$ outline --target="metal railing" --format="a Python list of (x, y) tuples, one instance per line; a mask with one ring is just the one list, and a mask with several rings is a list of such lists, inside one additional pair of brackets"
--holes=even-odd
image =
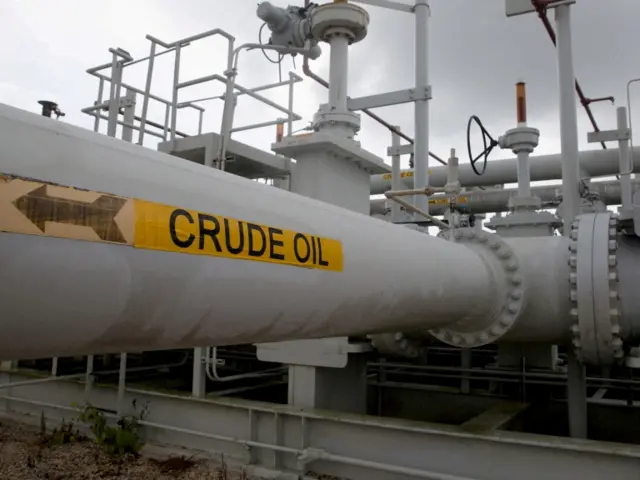
[[(94, 117), (94, 131), (99, 131), (102, 119), (107, 121), (107, 134), (115, 137), (118, 124), (123, 127), (123, 140), (132, 141), (132, 130), (138, 131), (138, 144), (143, 145), (145, 134), (157, 137), (164, 141), (174, 141), (179, 137), (185, 138), (190, 135), (178, 129), (178, 110), (183, 109), (195, 109), (198, 113), (198, 135), (203, 133), (204, 114), (206, 110), (201, 103), (214, 100), (222, 100), (224, 104), (220, 133), (222, 139), (217, 154), (216, 168), (224, 169), (228, 142), (233, 133), (283, 124), (288, 124), (288, 134), (293, 133), (293, 122), (303, 118), (293, 111), (294, 97), (294, 85), (304, 79), (290, 71), (288, 80), (250, 88), (237, 84), (239, 52), (258, 48), (277, 49), (278, 47), (247, 44), (235, 48), (235, 37), (221, 29), (214, 29), (168, 43), (151, 35), (145, 36), (150, 42), (149, 56), (135, 60), (123, 49), (110, 49), (112, 61), (86, 70), (99, 80), (97, 99), (92, 106), (82, 109), (82, 112)], [(215, 73), (188, 80), (180, 80), (183, 49), (197, 41), (216, 36), (222, 37), (228, 42), (224, 74)], [(252, 124), (233, 127), (236, 100), (243, 95), (251, 97), (283, 114), (276, 119)], [(174, 52), (173, 75), (170, 100), (151, 93), (156, 58)], [(185, 101), (180, 99), (180, 90), (211, 81), (224, 83), (225, 89), (224, 94)], [(148, 62), (144, 88), (140, 88), (123, 81), (124, 68), (144, 61)], [(285, 107), (258, 93), (281, 87), (288, 87), (288, 103)], [(164, 107), (164, 121), (156, 122), (148, 119), (150, 100), (161, 103)], [(143, 96), (141, 114), (135, 115), (136, 95)], [(109, 87), (109, 99), (104, 99), (107, 83)], [(109, 68), (112, 72), (108, 75), (102, 71)], [(122, 88), (126, 92), (123, 97)]]

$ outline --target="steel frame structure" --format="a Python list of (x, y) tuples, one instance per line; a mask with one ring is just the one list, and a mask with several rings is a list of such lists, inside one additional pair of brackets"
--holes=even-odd
[[(151, 400), (157, 408), (146, 423), (151, 440), (224, 453), (259, 467), (302, 479), (310, 467), (322, 473), (369, 479), (434, 478), (448, 480), (513, 478), (515, 470), (520, 478), (538, 478), (538, 471), (524, 467), (534, 461), (556, 470), (546, 478), (601, 478), (614, 470), (617, 478), (635, 478), (640, 460), (639, 447), (568, 439), (560, 446), (555, 439), (501, 430), (513, 417), (507, 413), (488, 426), (484, 418), (470, 420), (475, 427), (482, 424), (483, 431), (469, 431), (470, 426), (448, 427), (298, 409), (231, 400), (207, 401), (129, 389), (126, 384), (127, 353), (121, 353), (117, 391), (93, 385), (93, 355), (88, 355), (86, 373), (57, 377), (57, 359), (53, 360), (52, 377), (33, 380), (8, 368), (0, 394), (3, 412), (32, 415), (39, 411), (66, 412), (68, 402), (82, 398), (106, 405), (117, 404), (117, 415), (125, 413), (131, 400)], [(444, 305), (430, 323), (398, 314), (394, 320), (387, 312), (384, 321), (377, 307), (367, 313), (368, 325), (346, 326), (339, 333), (367, 333), (377, 329), (387, 331), (390, 320), (401, 329), (427, 328), (443, 342), (466, 348), (484, 345), (496, 340), (559, 343), (572, 341), (577, 357), (569, 353), (568, 368), (570, 417), (573, 437), (586, 437), (585, 414), (587, 380), (581, 362), (609, 365), (623, 357), (622, 339), (634, 337), (638, 328), (632, 320), (621, 322), (620, 303), (630, 305), (630, 291), (618, 287), (618, 221), (608, 212), (585, 212), (580, 189), (583, 170), (589, 171), (589, 161), (579, 162), (576, 127), (569, 2), (555, 3), (561, 98), (563, 205), (564, 239), (507, 239), (469, 229), (447, 226), (449, 244), (436, 240), (451, 264), (446, 272), (457, 286), (475, 295), (473, 305), (479, 311), (489, 297), (498, 307), (496, 315), (485, 314), (469, 329), (470, 305), (454, 295), (442, 297), (412, 290), (409, 284), (426, 286), (418, 273), (405, 285), (394, 280), (384, 288), (415, 299), (421, 294), (431, 310), (440, 300)], [(107, 135), (116, 137), (117, 125), (123, 126), (122, 139), (132, 143), (132, 130), (139, 130), (138, 143), (143, 144), (145, 133), (170, 141), (190, 135), (177, 130), (178, 109), (191, 108), (199, 112), (198, 135), (202, 134), (204, 108), (197, 104), (218, 98), (225, 101), (217, 168), (225, 169), (226, 144), (233, 132), (288, 123), (288, 135), (293, 134), (293, 122), (302, 118), (293, 112), (293, 85), (303, 79), (291, 73), (288, 81), (248, 89), (237, 84), (239, 53), (247, 49), (266, 48), (258, 44), (234, 45), (234, 36), (217, 29), (168, 43), (147, 35), (151, 43), (149, 56), (135, 61), (122, 49), (111, 49), (112, 62), (87, 70), (99, 79), (98, 100), (83, 112), (95, 117), (94, 130), (99, 132), (100, 120), (107, 119)], [(428, 149), (428, 102), (431, 97), (426, 57), (428, 1), (418, 0), (414, 6), (386, 0), (360, 0), (356, 2), (415, 14), (418, 46), (415, 88), (366, 97), (345, 99), (349, 112), (415, 101), (416, 142), (411, 148), (400, 145), (400, 128), (392, 127), (393, 192), (401, 191), (400, 154), (415, 152), (415, 189), (429, 194)], [(229, 43), (225, 71), (186, 81), (180, 80), (180, 52), (193, 42), (220, 35)], [(634, 170), (632, 136), (625, 108), (620, 108), (616, 131), (590, 133), (590, 142), (619, 141), (619, 151), (602, 153), (618, 159), (612, 172), (620, 174), (621, 205), (634, 218), (631, 175)], [(559, 253), (537, 270), (532, 259), (542, 257), (542, 251), (559, 251), (567, 247), (567, 302), (571, 325), (565, 325), (563, 314), (548, 310), (546, 323), (535, 322), (545, 315), (530, 304), (564, 288), (542, 275), (565, 259)], [(273, 121), (238, 127), (232, 126), (237, 95), (249, 95), (287, 115)], [(411, 257), (424, 250), (422, 267), (433, 272), (441, 259), (429, 255), (431, 238), (404, 234), (363, 222), (360, 234), (372, 225), (371, 236), (389, 235), (411, 250)], [(150, 93), (155, 57), (175, 53), (172, 99), (168, 101)], [(203, 374), (223, 382), (216, 369), (218, 357), (204, 346), (194, 349), (192, 396), (204, 398)], [(220, 81), (227, 87), (223, 96), (180, 101), (179, 90), (206, 81)], [(141, 89), (122, 82), (125, 67), (145, 60), (149, 62), (145, 88)], [(288, 85), (290, 98), (286, 107), (275, 104), (256, 92)], [(166, 105), (164, 123), (147, 119), (150, 99)], [(501, 452), (505, 461), (489, 463), (483, 451), (489, 446)], [(481, 263), (490, 265), (489, 272), (499, 285), (497, 296), (489, 288)], [(416, 197), (417, 210), (429, 214), (428, 194)], [(320, 210), (316, 203), (304, 203), (305, 214), (317, 220)], [(455, 162), (448, 165), (446, 182), (459, 179)], [(135, 116), (135, 95), (143, 95), (142, 114)], [(523, 177), (522, 169), (529, 171), (528, 160), (518, 162), (518, 180)], [(71, 170), (53, 175), (61, 183), (72, 177)], [(308, 49), (285, 49), (276, 45), (267, 48), (304, 54)], [(528, 179), (515, 197), (531, 194)], [(450, 455), (466, 455), (466, 463), (451, 462)], [(393, 222), (400, 220), (400, 207), (393, 208)], [(458, 276), (452, 274), (454, 264), (464, 265)], [(354, 236), (352, 251), (365, 242)], [(177, 422), (175, 408), (188, 412)], [(535, 297), (523, 298), (523, 290), (535, 291)], [(593, 158), (592, 165), (602, 168), (602, 158)], [(108, 101), (102, 101), (107, 83), (110, 87)], [(398, 265), (397, 260), (388, 261), (386, 271)], [(344, 213), (332, 209), (333, 222)], [(38, 170), (26, 164), (23, 174)], [(282, 375), (282, 369), (259, 374)], [(232, 200), (233, 192), (226, 191), (224, 201)], [(111, 76), (98, 73), (111, 66)], [(400, 444), (408, 446), (403, 452), (393, 448)], [(363, 270), (360, 282), (371, 273)], [(124, 147), (119, 154), (133, 154)], [(461, 378), (464, 391), (468, 378)], [(84, 386), (76, 381), (84, 376)]]

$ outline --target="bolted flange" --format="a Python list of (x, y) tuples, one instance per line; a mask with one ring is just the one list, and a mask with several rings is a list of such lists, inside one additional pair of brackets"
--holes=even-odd
[(468, 348), (477, 347), (495, 342), (508, 332), (516, 323), (525, 302), (525, 290), (524, 279), (521, 274), (518, 259), (511, 247), (504, 239), (488, 232), (465, 228), (443, 231), (442, 236), (449, 239), (452, 234), (457, 243), (462, 243), (478, 251), (495, 267), (496, 281), (498, 288), (500, 302), (494, 313), (487, 321), (480, 324), (467, 322), (463, 320), (450, 326), (430, 331), (437, 339), (452, 346)]
[(579, 215), (572, 225), (569, 263), (570, 269), (569, 281), (571, 285), (570, 297), (572, 304), (570, 315), (572, 319), (571, 333), (573, 346), (579, 359), (585, 363), (596, 365), (608, 365), (618, 362), (624, 357), (623, 344), (621, 337), (619, 296), (618, 291), (617, 250), (617, 219), (609, 212)]

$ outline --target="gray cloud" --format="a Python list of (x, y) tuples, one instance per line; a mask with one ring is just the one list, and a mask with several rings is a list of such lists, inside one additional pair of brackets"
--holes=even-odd
[[(236, 35), (238, 44), (256, 40), (260, 22), (255, 16), (255, 0), (186, 0), (178, 4), (171, 0), (114, 0), (102, 3), (99, 12), (94, 3), (78, 0), (60, 0), (53, 6), (30, 0), (4, 0), (0, 5), (4, 41), (0, 45), (3, 68), (0, 77), (0, 101), (36, 111), (38, 99), (46, 97), (58, 101), (68, 114), (65, 121), (88, 127), (92, 121), (78, 110), (94, 102), (98, 82), (83, 72), (87, 68), (109, 60), (108, 47), (121, 46), (138, 58), (147, 54), (146, 32), (170, 41), (219, 26)], [(515, 124), (514, 83), (521, 78), (528, 82), (529, 122), (543, 133), (539, 154), (559, 150), (556, 65), (555, 52), (539, 20), (533, 15), (509, 19), (504, 16), (504, 0), (431, 0), (430, 43), (430, 81), (435, 95), (431, 103), (431, 149), (443, 157), (454, 146), (463, 158), (465, 125), (470, 114), (478, 114), (492, 133), (498, 135)], [(586, 94), (593, 97), (615, 95), (617, 106), (624, 103), (626, 81), (640, 75), (640, 67), (634, 61), (640, 42), (637, 20), (640, 16), (640, 3), (636, 0), (579, 0), (573, 11), (575, 68)], [(413, 16), (366, 6), (372, 16), (368, 39), (351, 48), (350, 93), (353, 97), (412, 87), (414, 82)], [(185, 54), (183, 80), (224, 70), (224, 44), (218, 40), (195, 45)], [(248, 87), (278, 80), (277, 68), (265, 61), (259, 51), (243, 54), (238, 81)], [(307, 80), (296, 88), (296, 108), (309, 122), (319, 102), (326, 100), (325, 89)], [(387, 131), (365, 117), (360, 138), (364, 146), (382, 157), (390, 140)], [(237, 124), (245, 124), (277, 118), (275, 111), (243, 97), (238, 107)], [(409, 105), (382, 109), (378, 113), (413, 136), (413, 108)], [(170, 56), (159, 62), (153, 90), (168, 97), (171, 74)], [(266, 149), (276, 133), (272, 128), (238, 135), (238, 139)], [(615, 110), (609, 103), (592, 106), (602, 129), (614, 128)], [(218, 128), (221, 103), (211, 104), (204, 124), (210, 129)], [(221, 86), (207, 85), (185, 92), (188, 98), (221, 93)], [(142, 87), (146, 68), (142, 65), (128, 73), (127, 81)], [(328, 77), (328, 46), (324, 56), (311, 65), (321, 76)], [(584, 113), (580, 110), (580, 140), (585, 149), (588, 126)], [(180, 113), (182, 129), (195, 129), (195, 117)], [(287, 92), (274, 92), (268, 96), (284, 103)], [(283, 61), (283, 75), (293, 66), (289, 57)], [(633, 119), (640, 126), (640, 103)], [(640, 85), (635, 92), (636, 105), (640, 96)], [(152, 111), (161, 119), (161, 109)], [(495, 156), (511, 156), (506, 151)], [(302, 75), (299, 61), (296, 70)]]

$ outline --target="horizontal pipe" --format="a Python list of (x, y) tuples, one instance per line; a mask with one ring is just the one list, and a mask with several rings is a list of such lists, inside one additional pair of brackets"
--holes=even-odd
[(156, 43), (162, 46), (167, 49), (174, 48), (178, 45), (185, 46), (188, 44), (201, 39), (217, 35), (223, 36), (225, 38), (230, 42), (235, 41), (235, 37), (221, 29), (217, 28), (212, 30), (211, 30), (169, 43), (163, 41), (157, 38), (150, 35), (146, 35), (147, 39)]
[[(2, 307), (0, 358), (13, 359), (255, 343), (441, 327), (462, 320), (479, 321), (491, 314), (499, 294), (492, 280), (493, 272), (481, 255), (463, 245), (433, 237), (193, 163), (0, 104), (0, 142), (3, 146), (0, 167), (2, 173), (109, 194), (38, 189), (38, 203), (54, 196), (92, 198), (94, 203), (114, 195), (130, 199), (118, 214), (106, 212), (106, 227), (91, 222), (82, 227), (83, 217), (37, 218), (30, 222), (12, 203), (34, 189), (1, 190), (0, 203), (5, 233), (0, 233), (0, 303)], [(266, 254), (266, 242), (258, 261), (252, 261), (251, 247), (245, 247), (243, 259), (233, 258), (231, 243), (237, 245), (243, 227), (237, 220), (253, 225), (258, 233), (274, 235), (270, 248), (288, 262)], [(225, 251), (217, 255), (214, 232), (214, 219), (229, 232)], [(118, 244), (98, 240), (97, 234), (115, 226), (126, 225)], [(312, 238), (325, 245), (325, 268), (310, 260)], [(309, 246), (305, 263), (294, 263), (294, 255), (303, 256), (287, 238), (302, 238)], [(189, 224), (182, 210), (198, 220)], [(192, 250), (183, 243), (191, 237)]]
[[(481, 176), (476, 175), (469, 164), (460, 164), (459, 169), (459, 179), (462, 186), (469, 187), (499, 185), (517, 183), (517, 158), (511, 158), (504, 160), (495, 160), (490, 162), (485, 173)], [(611, 176), (619, 174), (617, 148), (607, 150), (589, 150), (580, 152), (580, 168), (590, 177)], [(560, 179), (562, 175), (561, 168), (561, 155), (557, 154), (530, 157), (530, 181), (544, 181)], [(371, 181), (371, 195), (382, 194), (391, 188), (391, 176), (387, 174), (373, 175)], [(441, 167), (432, 167), (429, 174), (430, 186), (435, 187), (441, 187), (446, 184), (447, 176), (447, 166)], [(413, 188), (413, 170), (404, 170), (402, 173), (404, 182), (408, 188)], [(633, 158), (640, 158), (640, 146), (633, 149)], [(640, 162), (634, 162), (634, 171), (638, 170)]]
[[(230, 130), (233, 133), (255, 129), (267, 127), (284, 123), (288, 120), (280, 118), (279, 119), (252, 124), (235, 127)], [(296, 120), (302, 119), (298, 116), (298, 118), (293, 118)]]
[[(516, 188), (511, 189), (478, 190), (461, 193), (455, 197), (460, 207), (474, 213), (488, 213), (509, 211), (508, 202), (519, 194)], [(619, 205), (621, 201), (620, 181), (605, 181), (603, 182), (592, 182), (589, 186), (590, 190), (600, 195), (600, 200), (607, 205)], [(543, 208), (557, 206), (561, 192), (561, 185), (533, 187), (532, 194), (541, 200)], [(435, 215), (443, 215), (449, 207), (449, 197), (444, 195), (432, 195), (430, 199), (430, 212)], [(386, 199), (372, 199), (370, 215), (384, 215), (391, 207), (391, 201)], [(636, 191), (640, 186), (640, 181), (632, 181), (632, 190)]]
[[(268, 84), (248, 89), (253, 92), (257, 92), (264, 91), (284, 86), (288, 86), (291, 84), (291, 80), (284, 81)], [(211, 96), (194, 99), (187, 102), (183, 102), (179, 104), (179, 108), (183, 105), (191, 103), (195, 103), (212, 100), (222, 100), (226, 97), (223, 93), (222, 95)], [(293, 83), (300, 83), (303, 79), (297, 75), (292, 72), (290, 72), (293, 76)], [(243, 92), (235, 93), (236, 96), (241, 96), (247, 94)]]

